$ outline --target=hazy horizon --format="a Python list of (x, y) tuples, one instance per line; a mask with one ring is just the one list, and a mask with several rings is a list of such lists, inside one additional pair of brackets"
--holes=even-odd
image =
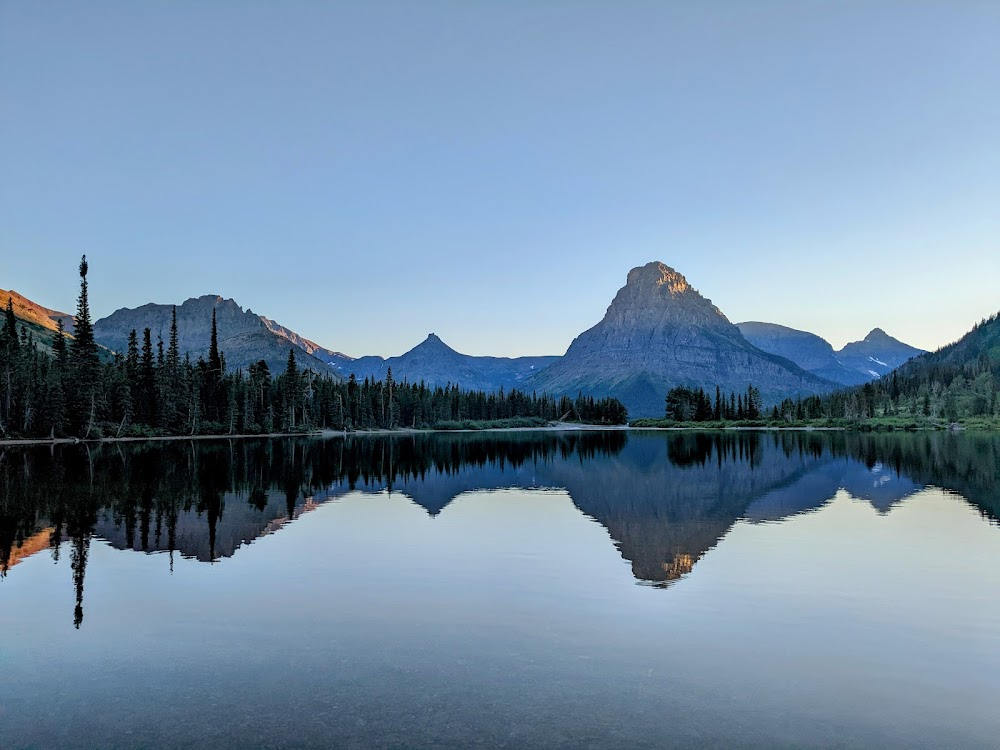
[(433, 331), (459, 352), (482, 355), (562, 354), (575, 336), (598, 322), (631, 268), (657, 259), (679, 271), (734, 322), (761, 320), (817, 333), (838, 348), (878, 326), (904, 342), (930, 350), (953, 341), (1000, 307), (1000, 4), (987, 2), (752, 3), (605, 3), (409, 4), (213, 3), (18, 3), (0, 2), (0, 284), (44, 305), (73, 312), (79, 255), (88, 254), (94, 317), (151, 302), (170, 303), (217, 292), (327, 347), (355, 356), (403, 354)]

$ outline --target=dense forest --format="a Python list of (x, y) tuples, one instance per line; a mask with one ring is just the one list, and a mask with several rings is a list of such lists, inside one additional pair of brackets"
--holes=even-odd
[(862, 425), (898, 427), (944, 426), (955, 423), (996, 428), (1000, 416), (1000, 318), (999, 314), (982, 321), (957, 342), (911, 360), (889, 374), (875, 381), (822, 396), (788, 398), (767, 408), (761, 404), (759, 391), (750, 385), (745, 393), (724, 395), (717, 387), (714, 396), (700, 388), (674, 387), (666, 394), (664, 420), (638, 420), (635, 425), (653, 425), (695, 423), (815, 424)]
[(624, 407), (614, 399), (554, 397), (513, 391), (493, 393), (461, 390), (458, 385), (431, 388), (422, 383), (394, 382), (390, 369), (384, 380), (342, 381), (300, 367), (291, 348), (285, 370), (273, 374), (263, 360), (245, 370), (227, 371), (224, 352), (219, 349), (214, 311), (208, 357), (193, 361), (179, 352), (176, 313), (166, 342), (153, 339), (150, 329), (131, 333), (126, 352), (113, 353), (109, 361), (95, 341), (88, 297), (88, 264), (84, 256), (79, 267), (81, 281), (73, 337), (64, 335), (61, 322), (50, 342), (40, 342), (18, 321), (9, 302), (0, 331), (0, 439), (74, 437), (85, 439), (151, 435), (258, 434), (331, 430), (476, 427), (488, 422), (506, 426), (539, 425), (554, 419), (604, 424), (623, 424), (627, 417)]

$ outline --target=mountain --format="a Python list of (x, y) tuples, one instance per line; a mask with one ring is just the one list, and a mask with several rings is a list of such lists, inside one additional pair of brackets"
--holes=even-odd
[(746, 339), (761, 350), (789, 359), (803, 369), (814, 374), (837, 383), (848, 385), (860, 384), (872, 378), (845, 366), (839, 361), (833, 348), (826, 340), (815, 334), (771, 323), (751, 321), (736, 324)]
[(630, 270), (625, 286), (618, 292), (600, 323), (576, 337), (563, 357), (528, 381), (529, 387), (539, 391), (617, 397), (626, 405), (630, 417), (663, 416), (665, 391), (676, 385), (698, 386), (713, 390), (718, 385), (725, 391), (745, 391), (750, 382), (759, 389), (766, 404), (784, 397), (830, 391), (835, 384), (803, 369), (783, 357), (767, 353), (751, 344), (714, 304), (696, 291), (680, 273), (658, 261)]
[[(61, 319), (67, 332), (73, 332), (73, 315), (48, 308), (37, 303), (12, 290), (10, 291), (0, 290), (0, 309), (5, 309), (10, 300), (16, 318), (34, 337), (37, 346), (40, 350), (51, 353), (52, 349), (53, 334), (57, 331), (57, 323)], [(102, 356), (107, 353), (102, 351)]]
[(56, 331), (58, 319), (62, 319), (66, 330), (71, 330), (73, 318), (70, 314), (50, 309), (35, 302), (14, 291), (0, 290), (0, 308), (6, 308), (9, 299), (12, 304), (15, 316), (21, 321), (49, 331)]
[[(890, 375), (833, 395), (825, 407), (833, 416), (851, 419), (883, 419), (901, 427), (940, 427), (958, 424), (977, 428), (996, 429), (1000, 424), (1000, 313), (982, 321), (958, 341), (930, 353), (923, 353), (902, 363)], [(877, 330), (868, 336), (874, 343), (891, 338)], [(1000, 469), (991, 468), (987, 470), (1000, 477)], [(877, 364), (893, 365), (893, 360), (883, 361)], [(859, 358), (866, 350), (860, 349)]]
[(325, 360), (346, 377), (353, 374), (360, 380), (370, 376), (382, 380), (390, 367), (395, 380), (423, 381), (430, 386), (442, 386), (452, 383), (469, 390), (496, 391), (500, 389), (525, 388), (525, 381), (535, 373), (545, 369), (559, 358), (554, 356), (544, 356), (509, 358), (466, 355), (458, 352), (447, 345), (432, 332), (423, 342), (401, 356), (387, 358), (369, 356), (353, 359), (340, 354)]
[(859, 385), (881, 376), (908, 359), (923, 352), (886, 335), (881, 329), (874, 329), (863, 342), (850, 343), (838, 352), (824, 339), (811, 333), (771, 323), (753, 321), (736, 324), (744, 336), (755, 346), (767, 352), (787, 358), (808, 372), (843, 385)]
[(941, 364), (965, 366), (983, 358), (995, 366), (1000, 365), (1000, 312), (978, 323), (960, 339), (931, 353), (927, 353), (907, 364), (901, 372), (907, 374), (924, 369), (931, 365)]
[(879, 328), (874, 328), (862, 341), (849, 343), (837, 352), (837, 358), (844, 365), (859, 372), (867, 374), (873, 379), (889, 373), (910, 359), (925, 353), (925, 351), (906, 344), (890, 336)]
[[(245, 310), (233, 300), (216, 295), (206, 295), (186, 301), (177, 307), (178, 341), (181, 354), (190, 354), (193, 359), (207, 355), (210, 340), (212, 311), (216, 311), (219, 345), (229, 369), (244, 368), (263, 359), (274, 375), (285, 370), (289, 349), (295, 349), (298, 365), (321, 373), (336, 375), (336, 371), (313, 353), (329, 356), (336, 354), (325, 349), (249, 309)], [(155, 341), (158, 335), (167, 343), (171, 322), (172, 305), (150, 303), (134, 309), (122, 308), (94, 323), (94, 332), (97, 342), (117, 352), (125, 352), (130, 331), (134, 329), (141, 335), (145, 328), (150, 328)]]
[(264, 316), (258, 316), (266, 329), (290, 342), (307, 353), (326, 363), (341, 358), (352, 359), (341, 353), (327, 349), (287, 328)]
[(932, 405), (931, 415), (955, 420), (962, 417), (993, 416), (1000, 418), (1000, 312), (979, 323), (960, 339), (933, 352), (925, 353), (906, 362), (896, 370), (886, 387), (898, 390), (901, 398), (927, 398)]

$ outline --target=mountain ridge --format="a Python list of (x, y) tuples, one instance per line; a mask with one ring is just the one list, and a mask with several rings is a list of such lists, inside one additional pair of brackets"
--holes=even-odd
[(852, 342), (837, 350), (828, 342), (817, 334), (774, 323), (755, 321), (747, 321), (736, 325), (748, 340), (762, 350), (787, 358), (807, 371), (846, 386), (859, 385), (885, 375), (908, 359), (924, 352), (888, 335), (883, 329), (875, 327), (861, 342)]
[[(178, 343), (181, 355), (189, 354), (194, 358), (207, 355), (210, 341), (212, 313), (216, 314), (220, 350), (224, 353), (228, 367), (235, 369), (245, 368), (261, 360), (265, 361), (273, 374), (285, 369), (289, 350), (295, 350), (300, 366), (337, 377), (336, 371), (308, 350), (328, 351), (269, 319), (241, 306), (232, 299), (214, 293), (188, 299), (176, 306), (178, 329)], [(131, 329), (140, 334), (148, 326), (154, 339), (159, 337), (166, 342), (169, 337), (173, 304), (147, 303), (135, 308), (121, 308), (94, 323), (94, 335), (98, 343), (114, 351), (124, 353)]]

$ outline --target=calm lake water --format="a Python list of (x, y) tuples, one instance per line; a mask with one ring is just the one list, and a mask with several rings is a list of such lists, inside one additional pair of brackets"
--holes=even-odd
[(471, 748), (858, 747), (997, 748), (1000, 735), (1000, 439), (970, 435), (729, 434), (589, 432), (445, 435), (3, 449), (0, 472), (0, 748)]

